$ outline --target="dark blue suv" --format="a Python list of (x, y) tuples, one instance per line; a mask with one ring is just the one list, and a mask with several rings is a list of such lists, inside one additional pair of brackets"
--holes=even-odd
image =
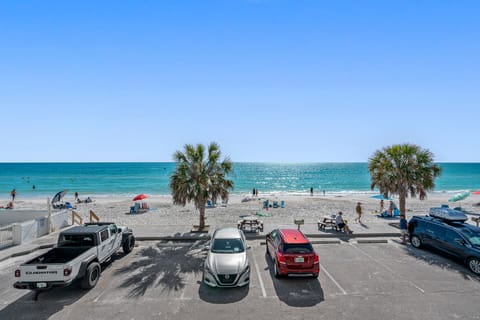
[(470, 270), (480, 276), (480, 228), (474, 226), (460, 221), (452, 221), (430, 216), (413, 216), (409, 222), (408, 226), (410, 237), (410, 241), (413, 247), (418, 248), (424, 245), (435, 248), (452, 256), (460, 260), (467, 265)]

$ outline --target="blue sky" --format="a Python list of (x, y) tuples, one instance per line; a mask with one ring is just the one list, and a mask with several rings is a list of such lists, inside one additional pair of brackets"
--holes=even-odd
[(0, 162), (87, 161), (171, 161), (173, 152), (187, 144), (218, 142), (224, 153), (234, 161), (293, 162), (365, 162), (377, 149), (394, 144), (409, 142), (431, 150), (439, 162), (480, 162), (480, 152), (477, 130), (480, 112), (480, 1), (307, 1), (302, 0), (134, 1), (37, 1), (0, 1), (0, 135), (3, 140)]

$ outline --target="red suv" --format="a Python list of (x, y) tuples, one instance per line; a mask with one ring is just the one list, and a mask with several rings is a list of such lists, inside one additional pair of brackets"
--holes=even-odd
[(294, 229), (276, 229), (266, 235), (266, 253), (271, 257), (273, 264), (275, 277), (278, 278), (292, 274), (311, 274), (314, 278), (318, 277), (320, 269), (319, 264), (319, 257), (315, 252), (311, 244), (305, 235), (300, 230)]

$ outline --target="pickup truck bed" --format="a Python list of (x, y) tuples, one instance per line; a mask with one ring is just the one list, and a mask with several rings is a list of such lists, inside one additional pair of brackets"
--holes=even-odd
[(44, 254), (33, 259), (25, 263), (26, 265), (39, 264), (65, 263), (71, 260), (80, 255), (92, 247), (58, 247), (50, 250)]

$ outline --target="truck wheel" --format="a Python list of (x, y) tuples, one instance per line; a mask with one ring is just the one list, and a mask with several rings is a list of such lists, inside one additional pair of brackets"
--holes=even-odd
[(128, 236), (124, 242), (123, 245), (123, 251), (126, 255), (127, 254), (131, 252), (133, 248), (135, 243), (135, 239), (133, 235), (128, 235)]
[(87, 268), (85, 276), (82, 278), (81, 283), (81, 287), (84, 289), (90, 289), (94, 287), (97, 283), (99, 279), (101, 271), (101, 268), (99, 263), (96, 262), (92, 262)]

